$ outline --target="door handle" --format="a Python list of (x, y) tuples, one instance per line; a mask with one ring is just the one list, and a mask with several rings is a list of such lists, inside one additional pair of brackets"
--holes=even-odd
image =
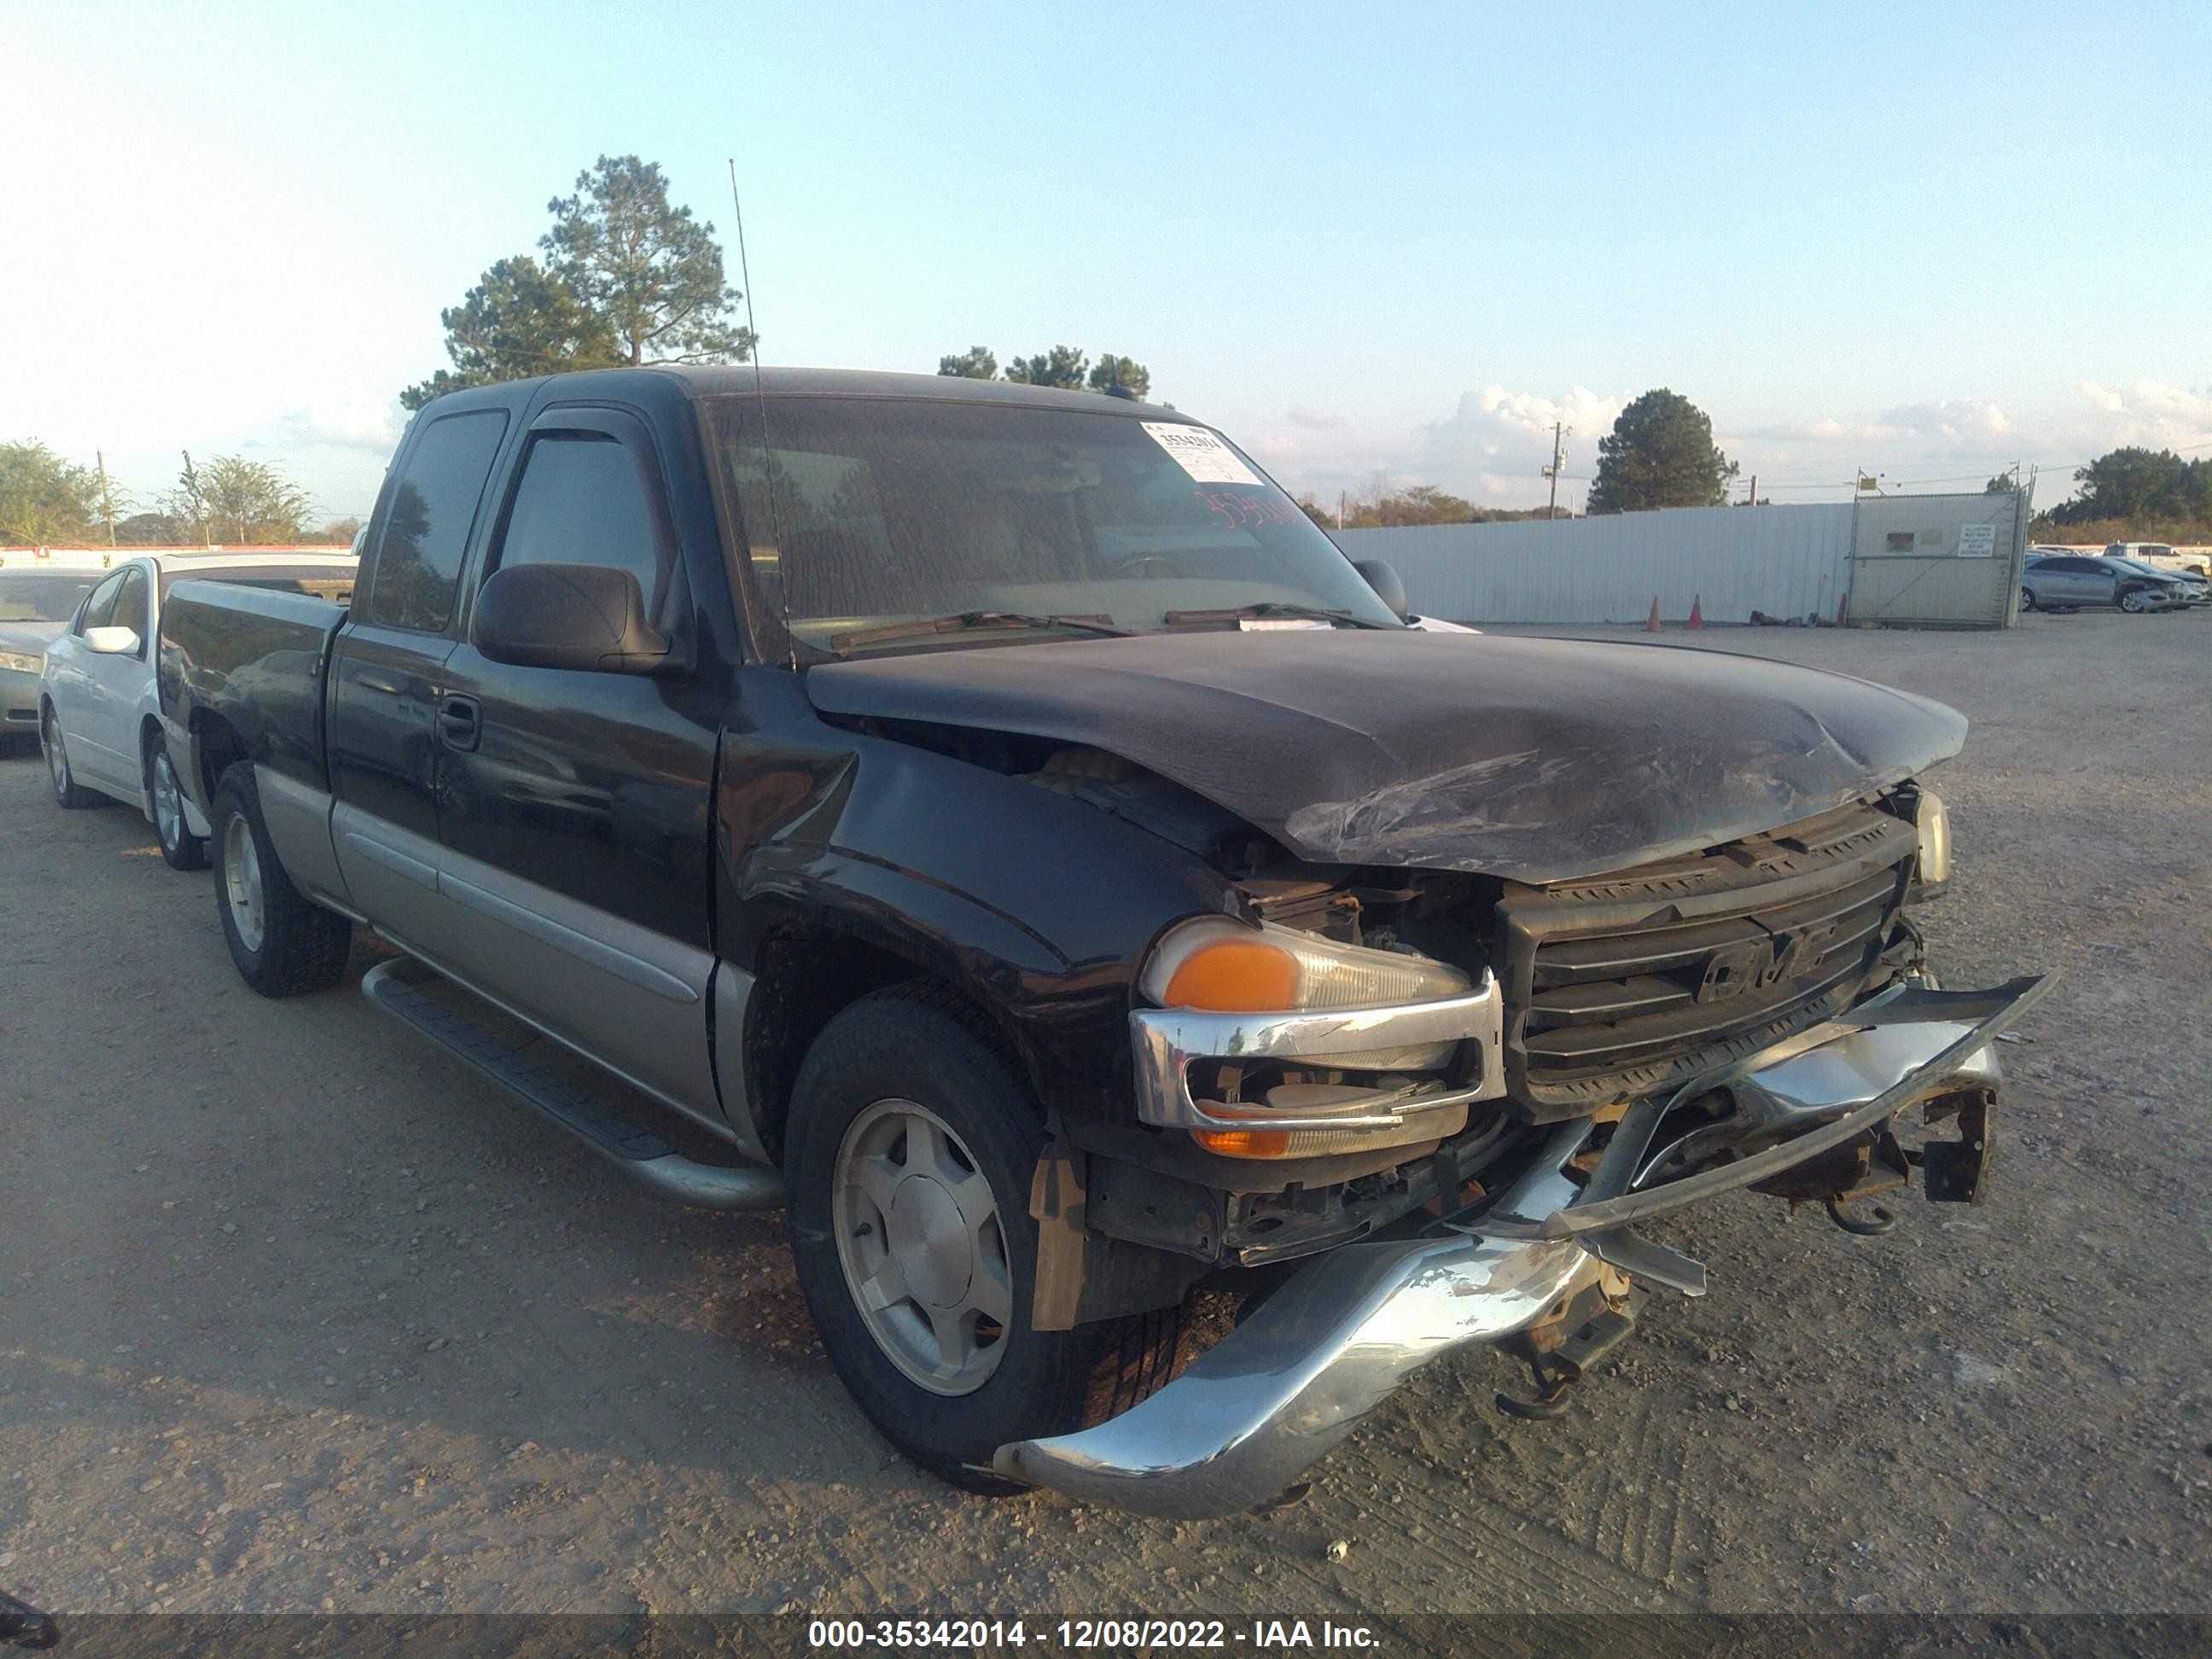
[(440, 701), (438, 721), (440, 732), (445, 746), (454, 750), (471, 751), (477, 747), (482, 733), (481, 708), (475, 698), (460, 696), (447, 696)]

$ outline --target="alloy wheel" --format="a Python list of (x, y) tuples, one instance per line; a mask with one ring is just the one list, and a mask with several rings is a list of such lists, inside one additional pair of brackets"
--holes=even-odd
[(258, 953), (264, 936), (265, 902), (256, 843), (243, 814), (234, 813), (224, 826), (223, 878), (228, 908), (240, 943), (249, 953)]
[(1012, 1270), (996, 1197), (973, 1156), (942, 1118), (914, 1101), (893, 1098), (877, 1101), (860, 1113), (843, 1136), (833, 1173), (832, 1220), (846, 1287), (872, 1336), (900, 1371), (920, 1387), (943, 1396), (970, 1394), (988, 1380), (1002, 1358), (1012, 1306)]
[(52, 712), (47, 712), (41, 727), (52, 783), (57, 798), (66, 802), (70, 789), (71, 777), (62, 735), (57, 720)]
[(167, 751), (157, 751), (152, 763), (152, 793), (157, 832), (163, 849), (173, 852), (183, 844), (186, 831), (180, 787)]

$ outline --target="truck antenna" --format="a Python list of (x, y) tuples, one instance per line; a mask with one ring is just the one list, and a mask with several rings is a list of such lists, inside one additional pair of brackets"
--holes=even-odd
[(763, 486), (769, 497), (771, 533), (776, 546), (776, 590), (781, 625), (793, 671), (798, 670), (797, 641), (791, 632), (788, 580), (780, 531), (780, 514), (775, 498), (767, 407), (761, 369), (760, 341), (755, 321), (753, 297), (734, 157), (727, 158), (746, 311), (749, 353), (752, 363), (763, 460)]

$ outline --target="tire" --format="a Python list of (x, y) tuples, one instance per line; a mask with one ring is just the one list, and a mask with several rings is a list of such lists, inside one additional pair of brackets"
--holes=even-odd
[(57, 804), (64, 810), (84, 810), (100, 803), (98, 794), (76, 784), (68, 759), (64, 740), (55, 713), (50, 705), (42, 711), (39, 739), (49, 768), (50, 778)]
[[(865, 997), (831, 1019), (811, 1048), (795, 1084), (787, 1146), (787, 1226), (802, 1292), (839, 1376), (879, 1432), (911, 1461), (957, 1487), (997, 1494), (1022, 1489), (989, 1473), (993, 1452), (1006, 1443), (1071, 1431), (1124, 1411), (1167, 1382), (1182, 1352), (1182, 1306), (1057, 1332), (1030, 1327), (1037, 1231), (1028, 1208), (1032, 1176), (1045, 1140), (1041, 1112), (1002, 1036), (956, 996), (921, 984), (892, 987)], [(900, 1294), (865, 1313), (855, 1282), (884, 1261), (912, 1265), (892, 1281)], [(947, 1323), (967, 1328), (958, 1363), (922, 1312), (932, 1297)], [(878, 1206), (860, 1182), (872, 1164), (896, 1212)], [(933, 1352), (943, 1363), (933, 1382), (919, 1380)], [(982, 1202), (994, 1206), (988, 1223), (967, 1219)], [(1003, 1310), (1002, 1322), (978, 1310), (979, 1303)]]
[(2024, 613), (2032, 612), (2037, 609), (2034, 593), (2032, 590), (2024, 586), (2021, 589), (2020, 599), (2020, 611)]
[(342, 977), (350, 950), (352, 928), (347, 919), (305, 898), (285, 873), (268, 835), (250, 762), (238, 762), (223, 772), (212, 804), (216, 896), (222, 926), (235, 966), (249, 987), (264, 997), (283, 998), (327, 988)]
[(171, 868), (185, 872), (203, 869), (208, 862), (206, 841), (190, 833), (185, 813), (183, 790), (165, 744), (157, 738), (148, 744), (144, 769), (146, 787), (162, 856)]
[(2129, 589), (2121, 593), (2118, 599), (2118, 606), (2123, 611), (2131, 614), (2144, 614), (2148, 608), (2142, 591), (2139, 589)]

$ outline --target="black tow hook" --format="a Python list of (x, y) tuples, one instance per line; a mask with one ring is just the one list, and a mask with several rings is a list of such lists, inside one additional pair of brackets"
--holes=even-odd
[(53, 1648), (59, 1640), (59, 1626), (53, 1617), (4, 1592), (0, 1592), (0, 1643), (22, 1649), (40, 1650)]
[(1854, 1214), (1847, 1206), (1847, 1200), (1840, 1195), (1831, 1195), (1825, 1201), (1826, 1212), (1834, 1224), (1847, 1233), (1864, 1237), (1882, 1236), (1893, 1231), (1898, 1224), (1898, 1216), (1886, 1206), (1871, 1206), (1869, 1213), (1864, 1215)]

